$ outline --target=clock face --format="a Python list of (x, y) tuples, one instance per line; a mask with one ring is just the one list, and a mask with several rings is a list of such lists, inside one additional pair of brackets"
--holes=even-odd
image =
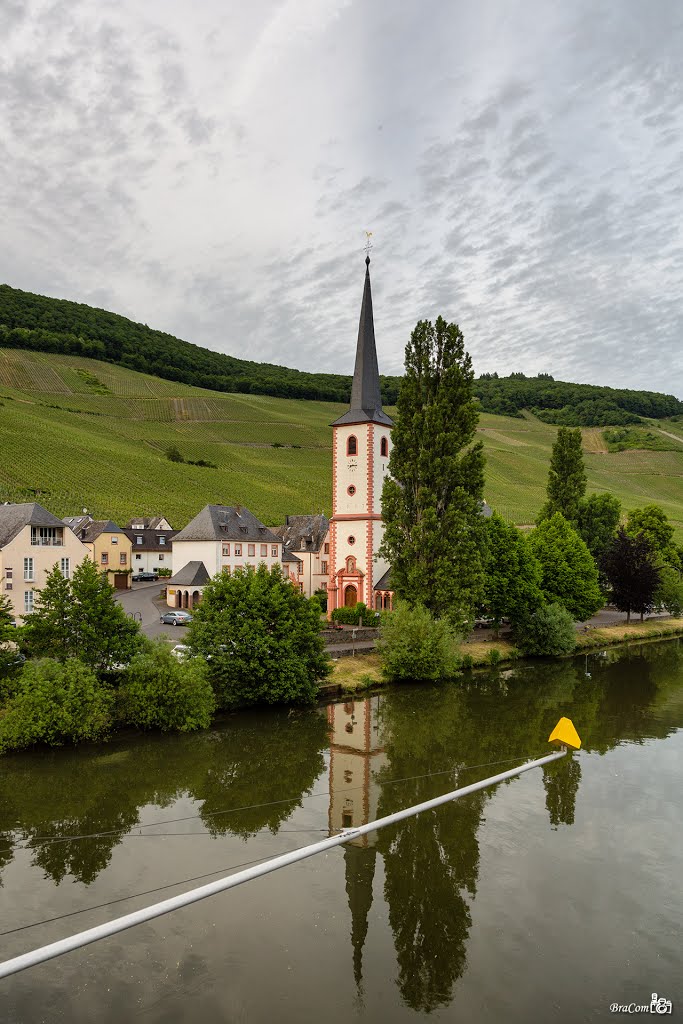
[(348, 463), (348, 469), (351, 470), (355, 470), (357, 467), (357, 462), (355, 459), (351, 459)]

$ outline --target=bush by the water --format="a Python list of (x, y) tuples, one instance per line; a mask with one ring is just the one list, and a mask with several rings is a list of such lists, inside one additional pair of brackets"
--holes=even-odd
[(186, 659), (181, 662), (173, 655), (164, 640), (158, 640), (133, 658), (125, 673), (125, 680), (119, 691), (121, 717), (126, 722), (144, 729), (158, 728), (163, 731), (174, 730), (185, 732), (209, 727), (216, 703), (205, 662), (197, 658)]
[(236, 569), (231, 575), (219, 574), (206, 586), (201, 604), (195, 609), (186, 642), (192, 651), (208, 660), (209, 677), (220, 708), (259, 703), (289, 703), (314, 701), (318, 691), (318, 682), (331, 673), (331, 663), (326, 653), (320, 626), (321, 607), (315, 598), (308, 599), (298, 592), (277, 565), (270, 572), (263, 562), (257, 569)]
[(434, 618), (426, 608), (419, 606), (412, 608), (405, 602), (398, 601), (393, 611), (383, 615), (377, 649), (382, 659), (382, 674), (390, 681), (433, 681), (452, 678), (459, 672), (458, 636), (450, 620)]
[(534, 656), (559, 656), (571, 653), (576, 646), (576, 633), (572, 616), (561, 604), (553, 603), (538, 610), (530, 617), (523, 631), (521, 631), (517, 642), (525, 654)]
[(27, 663), (20, 675), (16, 691), (0, 714), (0, 753), (12, 749), (28, 747), (40, 743), (55, 746), (68, 742), (99, 739), (108, 732), (111, 722), (113, 695), (111, 689), (100, 683), (93, 670), (74, 658), (62, 663), (52, 659), (42, 659)]
[(342, 606), (333, 610), (331, 616), (332, 621), (350, 625), (359, 625), (362, 618), (362, 626), (378, 626), (381, 617), (379, 613), (367, 608), (364, 602), (358, 602), (355, 606), (351, 607)]

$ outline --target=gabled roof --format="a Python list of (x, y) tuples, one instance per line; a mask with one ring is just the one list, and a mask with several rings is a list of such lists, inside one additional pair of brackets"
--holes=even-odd
[(369, 268), (370, 260), (368, 255), (366, 259), (366, 269), (357, 343), (356, 357), (349, 410), (331, 424), (331, 426), (369, 422), (393, 426), (393, 421), (382, 409), (379, 372), (377, 359)]
[(30, 503), (6, 504), (0, 505), (0, 548), (11, 542), (21, 531), (26, 525), (37, 526), (64, 527), (64, 523), (38, 503)]
[(147, 530), (168, 530), (172, 529), (170, 525), (166, 526), (161, 525), (169, 522), (164, 516), (157, 516), (149, 517), (139, 516), (129, 520), (124, 527), (124, 531), (136, 529), (140, 533), (140, 529)]
[(392, 591), (391, 580), (391, 568), (389, 568), (377, 583), (374, 584), (373, 591)]
[[(157, 529), (152, 528), (148, 529), (133, 529), (125, 528), (121, 531), (131, 540), (134, 549), (139, 552), (146, 551), (161, 551), (172, 550), (172, 545), (173, 539), (178, 531)], [(142, 544), (137, 544), (137, 538), (142, 536)], [(166, 543), (160, 544), (160, 539), (164, 539)]]
[(189, 524), (174, 537), (174, 546), (185, 541), (246, 541), (268, 543), (282, 543), (282, 540), (260, 522), (250, 511), (242, 506), (231, 507), (216, 505), (207, 505)]
[(94, 520), (89, 517), (71, 517), (63, 520), (83, 543), (93, 543), (102, 533), (109, 533), (122, 534), (124, 533), (112, 520), (104, 520), (98, 521)]
[(208, 583), (210, 579), (209, 574), (203, 562), (199, 561), (191, 561), (178, 571), (173, 577), (168, 580), (168, 585), (185, 586), (202, 586)]
[(325, 515), (321, 513), (306, 515), (286, 516), (285, 525), (273, 527), (273, 531), (283, 542), (288, 551), (302, 551), (318, 553), (321, 549), (329, 530), (329, 521)]

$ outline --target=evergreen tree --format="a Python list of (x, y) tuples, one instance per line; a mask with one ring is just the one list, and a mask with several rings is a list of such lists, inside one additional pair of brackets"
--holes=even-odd
[(586, 477), (583, 459), (581, 430), (577, 428), (560, 427), (552, 450), (547, 488), (547, 500), (539, 514), (537, 522), (547, 519), (559, 512), (570, 522), (575, 525), (578, 521), (580, 501), (584, 496), (586, 488)]
[(48, 574), (44, 587), (34, 595), (34, 613), (27, 619), (23, 632), (23, 642), (28, 652), (31, 656), (52, 658), (62, 662), (74, 656), (73, 615), (73, 599), (70, 579), (66, 579), (56, 564)]
[(460, 329), (439, 317), (435, 323), (419, 321), (405, 350), (405, 374), (398, 397), (398, 421), (392, 435), (393, 445), (389, 463), (390, 477), (386, 479), (381, 500), (385, 530), (381, 553), (391, 564), (393, 589), (412, 606), (424, 605), (436, 618), (448, 614), (457, 625), (472, 618), (483, 589), (482, 547), (484, 526), (480, 511), (482, 502), (484, 458), (481, 442), (472, 444), (479, 415), (473, 396), (473, 371)]
[(627, 613), (627, 622), (630, 622), (631, 611), (639, 612), (642, 621), (645, 614), (655, 607), (655, 596), (661, 580), (660, 572), (656, 563), (656, 553), (649, 539), (642, 533), (633, 536), (620, 526), (615, 539), (602, 558), (601, 565), (612, 591), (612, 601), (618, 609)]
[(542, 521), (533, 531), (529, 541), (532, 551), (541, 564), (542, 574), (541, 588), (547, 603), (559, 603), (578, 621), (584, 621), (592, 616), (603, 604), (603, 598), (598, 583), (598, 570), (587, 546), (572, 526), (561, 514), (556, 512), (551, 518)]
[(495, 512), (486, 522), (487, 542), (485, 560), (485, 578), (483, 604), (493, 618), (496, 630), (504, 617), (508, 618), (515, 629), (521, 627), (543, 603), (544, 599), (541, 590), (542, 573), (540, 564), (531, 550), (525, 536), (512, 524), (508, 523)]
[(220, 574), (213, 578), (205, 588), (201, 604), (194, 611), (186, 642), (190, 649), (207, 660), (210, 680), (220, 708), (257, 703), (311, 702), (318, 693), (318, 682), (329, 674), (331, 669), (321, 632), (320, 607), (316, 599), (306, 599), (283, 574), (278, 565), (269, 570), (262, 562), (256, 570), (239, 568), (230, 575)]
[(621, 514), (621, 504), (615, 496), (606, 492), (601, 494), (593, 494), (581, 500), (578, 513), (578, 531), (593, 556), (598, 562), (613, 540), (618, 526)]

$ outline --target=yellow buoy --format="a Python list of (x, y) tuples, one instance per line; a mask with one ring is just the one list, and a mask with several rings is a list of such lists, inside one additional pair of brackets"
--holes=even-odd
[(550, 736), (548, 742), (560, 744), (578, 750), (581, 746), (581, 740), (571, 720), (563, 716), (557, 724)]

